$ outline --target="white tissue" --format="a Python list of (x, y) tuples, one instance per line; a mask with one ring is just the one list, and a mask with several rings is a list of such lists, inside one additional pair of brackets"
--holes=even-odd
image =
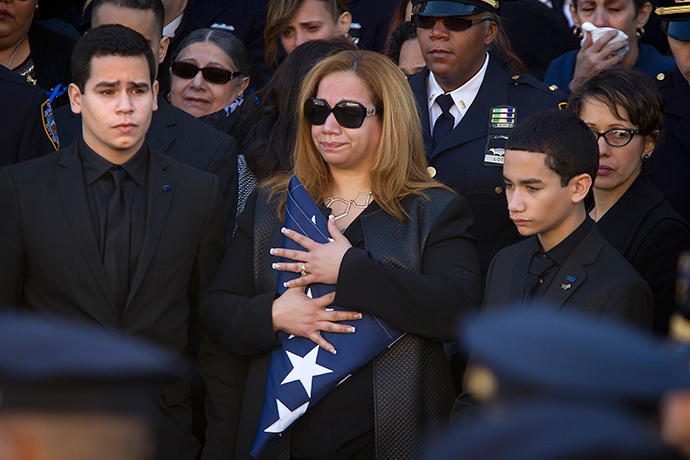
[[(590, 22), (586, 22), (582, 24), (581, 28), (583, 32), (583, 37), (580, 43), (582, 47), (587, 37), (587, 33), (591, 34), (593, 42), (595, 42), (604, 34), (609, 31), (613, 30), (617, 31), (617, 36), (612, 39), (609, 43), (614, 43), (628, 40), (628, 35), (621, 31), (614, 28), (606, 27), (598, 28)], [(628, 52), (629, 46), (627, 45), (616, 52), (612, 55), (618, 55), (622, 57)]]

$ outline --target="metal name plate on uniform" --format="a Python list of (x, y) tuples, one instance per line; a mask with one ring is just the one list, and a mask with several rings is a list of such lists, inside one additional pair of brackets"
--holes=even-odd
[(508, 136), (502, 135), (489, 135), (484, 159), (485, 165), (503, 166), (504, 161), (505, 148), (504, 147)]

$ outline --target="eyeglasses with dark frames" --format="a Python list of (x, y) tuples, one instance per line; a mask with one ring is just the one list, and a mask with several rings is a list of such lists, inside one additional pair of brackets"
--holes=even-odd
[(217, 84), (224, 84), (237, 77), (243, 75), (239, 72), (232, 72), (226, 69), (217, 67), (205, 67), (201, 68), (191, 63), (182, 61), (176, 61), (172, 63), (171, 67), (173, 75), (185, 79), (193, 79), (200, 71), (203, 77), (207, 82)]
[(640, 130), (625, 128), (614, 128), (616, 129), (611, 129), (602, 133), (592, 130), (592, 132), (596, 137), (597, 143), (601, 136), (610, 147), (622, 147), (629, 144), (635, 134), (640, 134), (644, 133)]
[(423, 29), (432, 29), (438, 21), (442, 21), (445, 27), (450, 31), (460, 32), (466, 30), (475, 25), (488, 20), (490, 18), (476, 19), (470, 19), (463, 17), (453, 16), (449, 17), (445, 17), (423, 16), (414, 14), (412, 17), (412, 23), (417, 27)]
[(323, 125), (330, 114), (333, 113), (337, 122), (343, 127), (353, 129), (361, 127), (366, 117), (372, 116), (381, 113), (381, 109), (373, 108), (368, 108), (357, 102), (353, 101), (340, 101), (332, 109), (324, 99), (310, 98), (305, 101), (304, 108), (304, 114), (307, 121), (313, 125)]

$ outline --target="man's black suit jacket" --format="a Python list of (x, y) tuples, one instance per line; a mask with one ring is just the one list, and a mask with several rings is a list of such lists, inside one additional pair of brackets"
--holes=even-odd
[[(168, 158), (150, 149), (147, 182), (147, 218), (142, 248), (123, 316), (119, 317), (98, 248), (87, 201), (81, 163), (75, 142), (69, 147), (40, 158), (5, 167), (0, 172), (0, 307), (18, 306), (42, 314), (55, 315), (97, 324), (124, 340), (131, 336), (149, 339), (181, 354), (187, 345), (189, 320), (201, 294), (211, 282), (225, 251), (222, 203), (217, 178)], [(158, 403), (161, 409), (163, 429), (158, 458), (195, 459), (199, 446), (189, 431), (191, 413), (188, 401), (190, 392), (189, 383), (185, 380), (172, 383), (162, 388)]]
[[(151, 124), (146, 136), (146, 141), (151, 148), (171, 158), (200, 170), (218, 175), (220, 189), (223, 199), (223, 208), (225, 215), (226, 236), (229, 238), (234, 229), (238, 187), (237, 156), (238, 150), (234, 139), (207, 125), (181, 110), (174, 107), (159, 96), (158, 103), (158, 110), (153, 113)], [(81, 134), (82, 130), (81, 116), (73, 113), (68, 105), (59, 108), (55, 112), (58, 133), (63, 146), (71, 145)]]
[[(602, 317), (613, 317), (622, 319), (651, 330), (654, 302), (650, 288), (624, 257), (607, 242), (595, 225), (592, 229), (576, 247), (558, 272), (552, 284), (547, 290), (540, 304), (555, 311), (563, 309), (573, 309)], [(525, 281), (536, 236), (503, 249), (493, 259), (488, 271), (484, 306), (487, 310), (503, 307), (515, 307), (523, 304)]]

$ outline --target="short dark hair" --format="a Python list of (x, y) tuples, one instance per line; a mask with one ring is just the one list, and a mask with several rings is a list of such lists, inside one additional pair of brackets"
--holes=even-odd
[(115, 7), (127, 9), (134, 9), (146, 11), (153, 11), (156, 23), (156, 27), (161, 37), (164, 25), (165, 11), (162, 0), (94, 0), (92, 8), (92, 17), (97, 14), (98, 9), (102, 6), (107, 4)]
[(142, 35), (135, 31), (119, 24), (107, 24), (91, 30), (84, 35), (77, 43), (73, 50), (71, 62), (73, 78), (74, 83), (83, 91), (91, 73), (91, 62), (94, 57), (112, 56), (131, 57), (145, 56), (149, 69), (151, 85), (156, 80), (157, 64), (152, 51), (147, 41)]
[(663, 99), (654, 82), (650, 77), (636, 70), (615, 67), (596, 74), (579, 87), (570, 96), (568, 110), (580, 117), (583, 102), (589, 99), (600, 101), (608, 107), (612, 114), (618, 118), (623, 119), (618, 109), (623, 109), (627, 115), (630, 122), (645, 135), (650, 137), (654, 143), (658, 143), (663, 120), (664, 108)]
[(214, 44), (226, 54), (239, 72), (244, 76), (250, 76), (251, 66), (249, 55), (243, 42), (231, 33), (221, 29), (203, 28), (192, 32), (184, 38), (173, 54), (171, 62), (176, 61), (182, 51), (189, 46), (196, 43), (208, 42)]
[(595, 137), (590, 129), (584, 122), (574, 115), (566, 111), (551, 109), (533, 115), (522, 121), (512, 130), (506, 143), (506, 149), (542, 153), (546, 155), (546, 165), (561, 177), (561, 186), (565, 187), (573, 177), (584, 173), (590, 175), (593, 182), (596, 177), (599, 161), (599, 150)]
[(417, 29), (415, 25), (408, 21), (401, 23), (392, 33), (388, 46), (387, 56), (397, 65), (399, 65), (400, 54), (403, 44), (409, 40), (417, 39)]

